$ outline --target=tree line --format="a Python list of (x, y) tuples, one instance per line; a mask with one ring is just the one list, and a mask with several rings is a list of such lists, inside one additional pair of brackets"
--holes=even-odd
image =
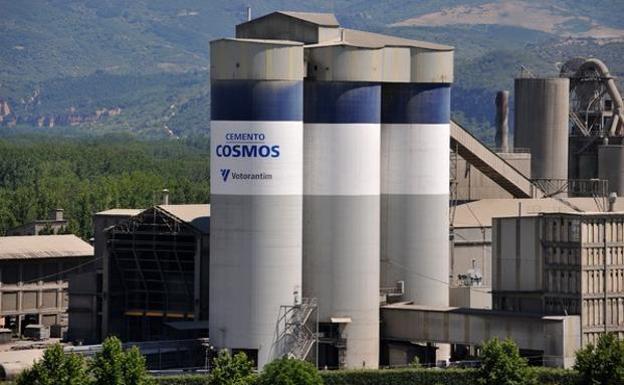
[(207, 137), (194, 137), (182, 140), (141, 141), (129, 135), (111, 135), (94, 138), (62, 138), (45, 135), (27, 135), (0, 138), (0, 236), (6, 234), (7, 229), (38, 219), (46, 219), (52, 209), (63, 208), (68, 222), (68, 231), (88, 240), (93, 234), (92, 223), (92, 213), (112, 208), (144, 208), (160, 203), (160, 191), (164, 188), (170, 189), (170, 203), (209, 203), (209, 141)]

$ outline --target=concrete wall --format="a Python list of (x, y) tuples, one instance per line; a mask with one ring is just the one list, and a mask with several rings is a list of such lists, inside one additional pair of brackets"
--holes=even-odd
[[(451, 159), (451, 175), (455, 175), (456, 187), (456, 198), (459, 202), (491, 198), (513, 198), (513, 196), (477, 169), (458, 156), (455, 170), (453, 170), (454, 164)], [(498, 153), (498, 155), (526, 176), (530, 178), (531, 156), (529, 153)]]
[(492, 250), (493, 254), (492, 267), (492, 283), (493, 291), (521, 291), (526, 292), (543, 290), (542, 277), (543, 270), (540, 241), (541, 233), (539, 217), (522, 217), (520, 218), (493, 218), (492, 234), (493, 244)]
[(482, 309), (492, 309), (492, 303), (491, 288), (485, 287), (473, 287), (468, 286), (464, 287), (451, 287), (449, 292), (450, 296), (450, 306), (455, 307)]
[(450, 265), (451, 273), (451, 285), (455, 286), (460, 284), (458, 280), (458, 275), (467, 273), (473, 266), (474, 260), (474, 266), (480, 270), (483, 278), (482, 286), (491, 286), (491, 267), (492, 253), (491, 242), (492, 240), (491, 227), (464, 227), (462, 228), (454, 228), (454, 238), (451, 244), (451, 260)]
[[(0, 317), (13, 316), (18, 320), (17, 331), (22, 332), (20, 322), (28, 315), (34, 316), (38, 323), (49, 325), (56, 324), (67, 325), (68, 292), (67, 274), (55, 274), (75, 267), (86, 262), (91, 258), (73, 258), (40, 259), (13, 261), (0, 261)], [(72, 273), (80, 272), (80, 268)]]

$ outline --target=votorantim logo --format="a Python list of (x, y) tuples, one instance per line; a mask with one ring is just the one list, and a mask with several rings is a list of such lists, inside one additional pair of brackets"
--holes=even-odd
[(258, 180), (272, 180), (273, 176), (272, 174), (268, 174), (263, 172), (253, 173), (247, 173), (243, 172), (231, 171), (231, 169), (220, 169), (220, 174), (222, 178), (223, 182), (227, 182), (228, 179), (237, 181)]
[(226, 182), (230, 174), (230, 169), (221, 169), (220, 172), (224, 182)]

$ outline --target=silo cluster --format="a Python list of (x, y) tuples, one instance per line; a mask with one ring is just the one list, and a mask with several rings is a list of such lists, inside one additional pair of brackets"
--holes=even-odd
[[(380, 287), (404, 287), (403, 300), (425, 305), (448, 306), (448, 226), (450, 86), (453, 70), (453, 50), (449, 47), (338, 28), (338, 24), (319, 25), (327, 18), (316, 16), (303, 20), (280, 12), (273, 18), (253, 20), (236, 28), (242, 38), (217, 40), (211, 44), (212, 88), (211, 163), (210, 338), (214, 346), (257, 352), (259, 367), (284, 353), (276, 348), (276, 329), (281, 305), (292, 305), (297, 293), (317, 300), (320, 323), (337, 330), (346, 346), (341, 346), (341, 366), (351, 368), (377, 368), (379, 361), (379, 311)], [(317, 32), (308, 28), (317, 21)]]

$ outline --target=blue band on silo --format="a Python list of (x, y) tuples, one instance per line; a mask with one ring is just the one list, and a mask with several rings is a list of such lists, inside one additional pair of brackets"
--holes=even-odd
[(400, 123), (440, 124), (449, 123), (450, 119), (450, 84), (444, 83), (384, 83), (382, 87), (382, 106), (381, 119), (382, 123)]
[(257, 80), (212, 80), (211, 87), (211, 120), (240, 121), (303, 121), (303, 81), (285, 81), (277, 80), (273, 81)]
[(379, 83), (365, 82), (341, 82), (319, 81), (304, 81), (304, 122), (309, 123), (379, 123), (381, 115), (381, 87)]

